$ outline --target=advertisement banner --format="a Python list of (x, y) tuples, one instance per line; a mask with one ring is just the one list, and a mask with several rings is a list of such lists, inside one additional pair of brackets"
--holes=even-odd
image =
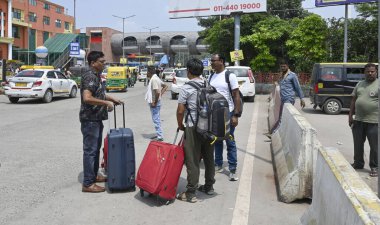
[(316, 0), (315, 2), (315, 6), (318, 7), (328, 6), (335, 5), (339, 5), (352, 4), (361, 3), (370, 2), (374, 2), (377, 0)]
[(249, 13), (258, 12), (265, 12), (267, 8), (267, 0), (208, 0), (210, 1), (202, 0), (169, 0), (169, 18), (174, 19), (178, 18), (195, 17), (217, 15), (229, 15), (235, 12)]

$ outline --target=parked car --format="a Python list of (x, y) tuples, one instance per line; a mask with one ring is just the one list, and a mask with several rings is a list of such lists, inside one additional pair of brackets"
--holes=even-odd
[(147, 69), (142, 69), (139, 74), (138, 77), (138, 79), (140, 82), (143, 81), (145, 82), (147, 78)]
[(253, 74), (250, 68), (251, 67), (243, 66), (230, 66), (225, 68), (236, 75), (238, 82), (239, 86), (239, 90), (240, 90), (243, 96), (247, 101), (254, 102), (255, 98), (255, 80), (253, 76)]
[(178, 95), (180, 91), (180, 88), (189, 80), (187, 77), (187, 69), (185, 68), (181, 68), (176, 70), (175, 75), (172, 82), (173, 82), (171, 86), (171, 98), (173, 99), (177, 99)]
[(170, 82), (174, 81), (173, 80), (174, 75), (175, 77), (175, 69), (171, 68), (168, 68), (164, 69), (164, 70), (162, 74), (162, 80)]
[(72, 98), (76, 97), (77, 93), (78, 87), (75, 81), (67, 78), (64, 74), (59, 71), (50, 69), (36, 69), (34, 70), (28, 69), (20, 72), (16, 75), (8, 80), (5, 87), (5, 95), (7, 95), (11, 103), (17, 103), (20, 98), (40, 98), (46, 103), (51, 102), (54, 97), (63, 95), (67, 95)]
[(309, 96), (312, 104), (314, 104), (314, 110), (318, 107), (328, 114), (339, 114), (343, 108), (349, 108), (352, 97), (351, 94), (354, 88), (358, 82), (365, 79), (364, 69), (365, 63), (316, 63), (313, 68), (310, 85), (310, 94)]

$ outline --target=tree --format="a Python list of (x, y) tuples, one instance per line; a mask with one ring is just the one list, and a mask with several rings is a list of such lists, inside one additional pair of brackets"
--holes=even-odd
[(315, 62), (319, 62), (323, 61), (326, 57), (326, 50), (327, 24), (319, 15), (313, 14), (301, 20), (296, 22), (297, 25), (293, 31), (291, 32), (289, 40), (286, 41), (286, 45), (288, 49), (289, 58), (295, 61), (296, 71), (311, 72), (312, 67)]
[(285, 46), (285, 42), (287, 39), (292, 29), (288, 21), (286, 21), (274, 16), (270, 16), (263, 20), (253, 27), (251, 35), (247, 35), (241, 38), (241, 41), (243, 44), (251, 46), (257, 53), (250, 62), (250, 64), (254, 71), (260, 71), (264, 72), (269, 71), (276, 68), (276, 62), (277, 58), (284, 57), (287, 55)]

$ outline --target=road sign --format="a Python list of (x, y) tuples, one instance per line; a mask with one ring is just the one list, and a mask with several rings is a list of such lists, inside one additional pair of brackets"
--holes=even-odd
[(202, 60), (203, 66), (205, 67), (209, 66), (209, 61), (207, 60)]
[(127, 62), (127, 58), (120, 58), (120, 64), (126, 64)]
[(267, 0), (231, 0), (227, 1), (223, 0), (214, 0), (210, 1), (200, 0), (191, 0), (193, 1), (185, 0), (169, 0), (169, 18), (178, 18), (195, 17), (217, 15), (229, 15), (235, 12), (251, 13), (258, 12), (265, 12), (267, 9)]
[(73, 42), (71, 43), (70, 44), (70, 57), (76, 57), (80, 55), (80, 46), (78, 42)]
[(231, 61), (234, 62), (239, 60), (243, 60), (244, 58), (242, 50), (237, 50), (230, 52)]

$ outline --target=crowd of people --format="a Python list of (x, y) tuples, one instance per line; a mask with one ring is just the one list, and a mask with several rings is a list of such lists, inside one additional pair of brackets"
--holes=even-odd
[[(197, 89), (187, 83), (181, 89), (179, 96), (176, 116), (179, 130), (184, 130), (184, 140), (185, 162), (187, 173), (187, 180), (186, 191), (178, 195), (177, 199), (193, 203), (197, 201), (196, 192), (200, 191), (210, 195), (214, 195), (215, 172), (224, 172), (223, 161), (223, 139), (212, 143), (199, 134), (195, 126), (197, 121), (185, 119), (189, 116), (196, 119), (198, 111), (196, 106), (197, 96)], [(99, 163), (99, 154), (102, 143), (102, 133), (103, 127), (102, 120), (107, 120), (107, 111), (112, 111), (114, 104), (122, 104), (122, 101), (104, 93), (99, 77), (104, 68), (105, 57), (102, 52), (92, 51), (87, 58), (91, 69), (82, 76), (80, 118), (83, 137), (83, 166), (84, 176), (82, 192), (104, 192), (104, 187), (98, 186), (96, 182), (104, 182), (106, 178), (98, 175)], [(352, 93), (353, 97), (349, 117), (349, 124), (353, 131), (355, 155), (353, 166), (356, 170), (364, 167), (363, 152), (363, 144), (367, 137), (369, 141), (371, 150), (370, 158), (371, 176), (377, 176), (377, 134), (378, 112), (378, 92), (377, 67), (373, 64), (367, 64), (365, 68), (366, 80), (359, 82)], [(238, 82), (235, 74), (229, 73), (229, 85), (226, 80), (225, 58), (219, 54), (213, 54), (211, 58), (211, 67), (215, 72), (208, 80), (202, 79), (203, 63), (197, 59), (190, 59), (187, 63), (187, 76), (191, 82), (195, 82), (199, 85), (212, 85), (218, 93), (222, 94), (228, 102), (229, 108), (230, 127), (229, 132), (232, 138), (226, 139), (229, 181), (238, 181), (237, 170), (238, 166), (236, 142), (234, 136), (234, 132), (239, 123), (239, 118), (241, 114), (241, 102)], [(164, 141), (164, 136), (161, 126), (160, 112), (161, 104), (161, 97), (168, 87), (159, 77), (154, 67), (150, 65), (147, 69), (148, 84), (145, 99), (149, 106), (156, 133), (153, 139), (157, 141)], [(279, 84), (282, 105), (288, 103), (295, 104), (295, 94), (299, 96), (301, 108), (305, 107), (304, 97), (296, 74), (290, 70), (287, 61), (280, 61), (280, 67), (282, 75)], [(205, 181), (204, 185), (199, 185), (200, 167), (200, 159), (203, 159), (205, 167)]]

